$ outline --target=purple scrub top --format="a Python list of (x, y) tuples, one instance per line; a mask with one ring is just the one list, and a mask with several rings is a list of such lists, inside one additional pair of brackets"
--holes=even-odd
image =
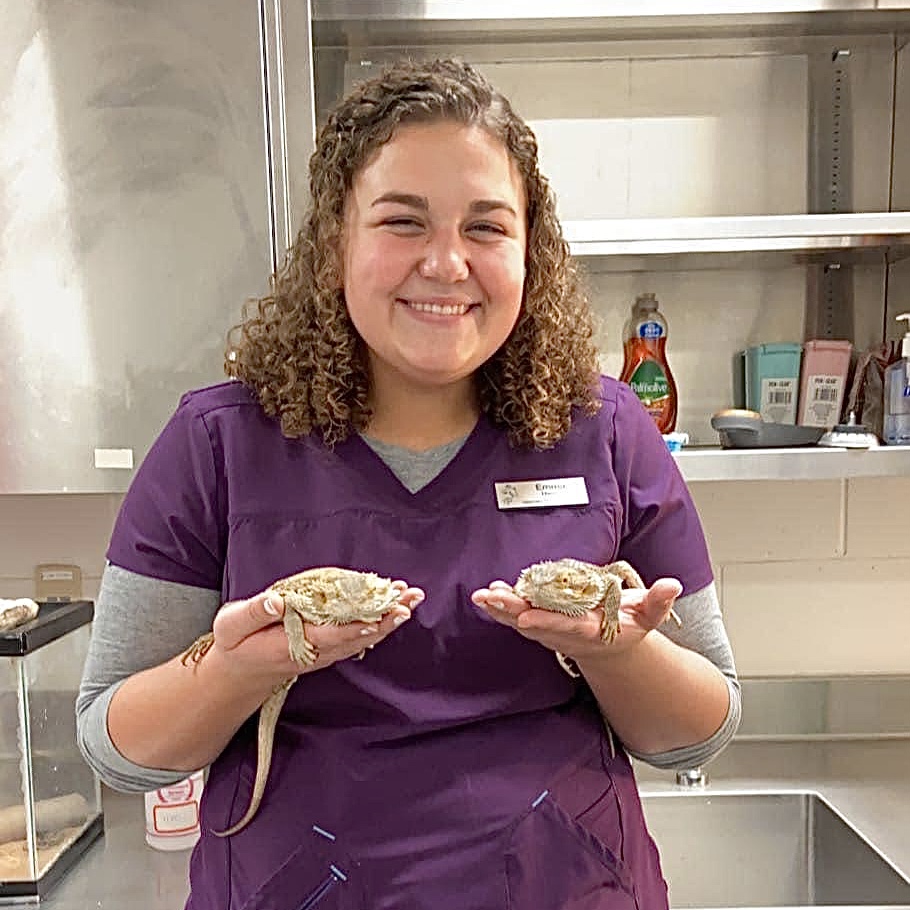
[[(287, 440), (245, 387), (234, 381), (187, 394), (142, 464), (118, 517), (108, 555), (110, 562), (143, 575), (221, 591), (224, 601), (249, 597), (279, 578), (314, 566), (337, 565), (406, 580), (428, 594), (411, 619), (359, 660), (347, 660), (298, 679), (280, 716), (267, 790), (258, 813), (243, 831), (224, 840), (212, 834), (239, 820), (249, 803), (256, 762), (256, 716), (245, 723), (210, 769), (202, 807), (203, 834), (191, 857), (189, 910), (657, 910), (668, 904), (656, 850), (647, 832), (631, 767), (621, 748), (612, 757), (603, 722), (585, 681), (569, 678), (550, 651), (488, 618), (470, 602), (470, 592), (498, 578), (513, 582), (521, 568), (536, 561), (570, 556), (603, 564), (622, 557), (637, 567), (648, 585), (660, 576), (676, 576), (690, 594), (713, 578), (701, 526), (683, 480), (650, 417), (625, 385), (604, 377), (601, 410), (594, 418), (578, 414), (566, 439), (548, 451), (512, 449), (504, 433), (482, 417), (456, 457), (431, 483), (412, 495), (358, 435), (328, 450), (316, 436)], [(585, 478), (589, 504), (499, 510), (495, 481)]]

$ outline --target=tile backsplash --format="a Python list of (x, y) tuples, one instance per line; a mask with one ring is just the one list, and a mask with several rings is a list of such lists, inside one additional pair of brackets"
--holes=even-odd
[[(703, 519), (725, 615), (741, 676), (765, 676), (877, 674), (910, 674), (910, 536), (906, 529), (910, 478), (873, 478), (844, 481), (732, 482), (693, 483), (691, 489)], [(83, 597), (96, 597), (109, 536), (121, 501), (120, 494), (0, 495), (0, 597), (33, 596), (34, 568), (37, 563), (77, 563), (83, 570)]]

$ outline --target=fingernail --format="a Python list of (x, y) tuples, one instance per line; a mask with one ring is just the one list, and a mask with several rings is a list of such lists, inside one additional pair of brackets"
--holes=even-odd
[(361, 635), (366, 636), (374, 634), (378, 631), (378, 627), (373, 625), (365, 627), (361, 631)]
[(414, 594), (412, 598), (412, 604), (416, 605), (424, 601), (425, 597), (424, 593)]
[(395, 616), (393, 620), (393, 626), (398, 627), (409, 619), (411, 615), (409, 611), (406, 614), (402, 613)]
[(279, 616), (279, 611), (277, 606), (271, 597), (267, 597), (263, 602), (263, 608), (266, 613), (272, 616)]
[(504, 610), (505, 608), (504, 603), (499, 600), (493, 599), (488, 601), (488, 604), (492, 607), (498, 610)]

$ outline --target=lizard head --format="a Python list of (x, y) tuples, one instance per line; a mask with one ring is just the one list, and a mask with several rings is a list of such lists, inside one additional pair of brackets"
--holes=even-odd
[(555, 561), (543, 561), (528, 567), (522, 571), (514, 587), (515, 593), (536, 607), (564, 612), (582, 612), (597, 605), (602, 600), (605, 590), (605, 585), (601, 574), (596, 567), (574, 559), (564, 559)]

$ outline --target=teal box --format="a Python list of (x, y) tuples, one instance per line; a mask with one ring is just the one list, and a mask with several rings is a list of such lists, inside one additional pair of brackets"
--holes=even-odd
[(767, 423), (796, 424), (799, 383), (803, 346), (799, 343), (761, 344), (748, 348), (745, 353), (745, 387), (746, 407), (759, 413)]

